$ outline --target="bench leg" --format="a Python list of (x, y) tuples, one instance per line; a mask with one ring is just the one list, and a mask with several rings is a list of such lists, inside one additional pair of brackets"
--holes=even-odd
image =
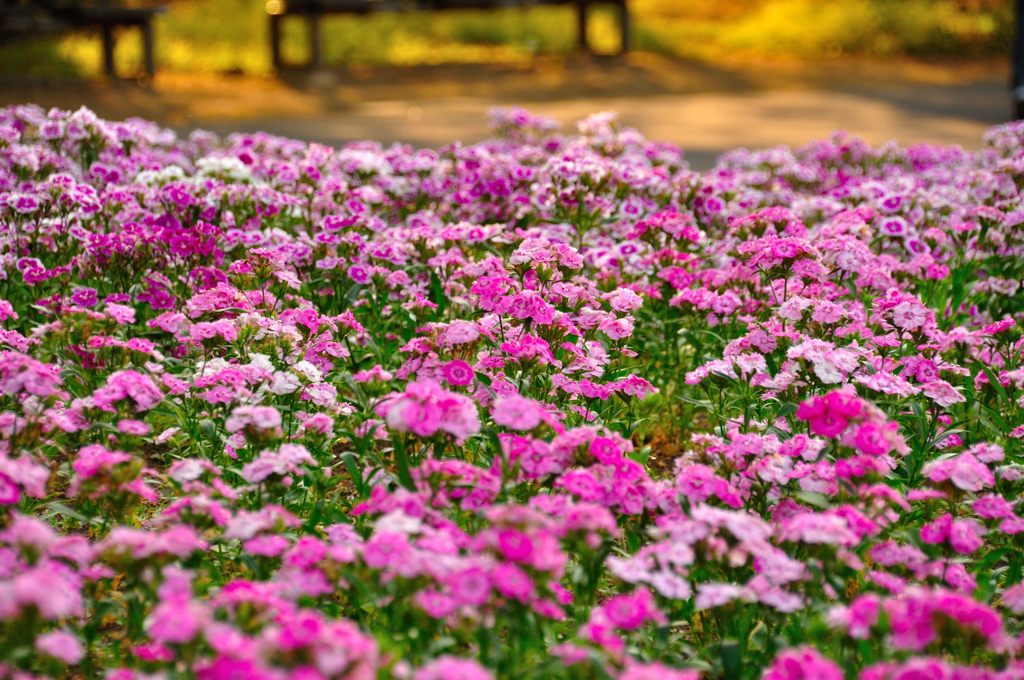
[(320, 16), (315, 14), (311, 14), (307, 16), (309, 47), (310, 66), (315, 69), (319, 69), (322, 65), (321, 37), (321, 33), (320, 29), (321, 25)]
[(1024, 119), (1024, 0), (1015, 0), (1015, 30), (1013, 42), (1012, 61), (1011, 91), (1013, 108), (1011, 113), (1014, 120)]
[(282, 69), (283, 63), (281, 50), (282, 30), (281, 22), (283, 18), (279, 15), (269, 15), (269, 23), (270, 43), (272, 62), (274, 69), (278, 71)]
[(144, 58), (144, 66), (146, 75), (150, 78), (153, 78), (155, 74), (155, 56), (154, 35), (152, 23), (148, 21), (141, 24), (140, 28)]
[(631, 48), (631, 41), (630, 36), (631, 32), (630, 17), (627, 0), (622, 0), (619, 4), (620, 36), (620, 54), (625, 54), (629, 52)]
[(115, 77), (115, 67), (114, 50), (115, 44), (114, 27), (110, 24), (105, 23), (101, 25), (103, 57), (103, 63), (104, 73), (110, 77)]
[(580, 51), (589, 51), (589, 44), (587, 32), (587, 24), (588, 2), (585, 0), (578, 0), (576, 4), (577, 12), (577, 29), (578, 47)]

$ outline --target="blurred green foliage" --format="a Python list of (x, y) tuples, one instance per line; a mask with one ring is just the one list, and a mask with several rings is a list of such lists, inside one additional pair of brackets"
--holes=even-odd
[[(709, 61), (726, 58), (755, 59), (764, 55), (814, 59), (841, 55), (941, 57), (987, 57), (1007, 52), (1012, 35), (1012, 0), (632, 0), (636, 49)], [(575, 48), (573, 9), (553, 7), (491, 11), (330, 17), (324, 21), (324, 53), (329, 63), (358, 65), (528, 61), (536, 53), (567, 53)], [(186, 72), (241, 72), (265, 75), (270, 67), (264, 0), (169, 0), (169, 12), (157, 20), (158, 68)], [(99, 72), (99, 39), (88, 34), (4, 44), (0, 73), (39, 76), (93, 75)], [(592, 41), (599, 52), (617, 50), (617, 26), (613, 11), (594, 10), (591, 22)], [(293, 59), (302, 58), (305, 26), (292, 20), (285, 31), (285, 55)], [(139, 63), (141, 50), (133, 36), (118, 45), (117, 59), (127, 68)]]

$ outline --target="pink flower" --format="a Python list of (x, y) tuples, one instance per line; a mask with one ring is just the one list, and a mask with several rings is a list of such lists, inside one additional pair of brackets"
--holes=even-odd
[(24, 393), (44, 398), (56, 394), (61, 381), (58, 367), (40, 362), (24, 354), (11, 351), (0, 351), (0, 393), (11, 395), (17, 395)]
[(451, 577), (448, 586), (450, 593), (459, 605), (480, 606), (487, 602), (491, 593), (491, 583), (486, 571), (478, 567), (471, 567), (454, 573)]
[(611, 308), (619, 312), (628, 313), (639, 309), (643, 304), (643, 299), (633, 291), (627, 288), (619, 288), (603, 296), (608, 301)]
[(856, 599), (850, 604), (847, 625), (848, 634), (855, 639), (868, 639), (870, 635), (870, 629), (877, 623), (880, 610), (880, 600), (877, 595), (867, 594)]
[(770, 667), (762, 674), (762, 680), (843, 680), (844, 676), (838, 665), (823, 656), (811, 647), (800, 647), (786, 650), (777, 656)]
[(523, 569), (511, 564), (499, 564), (492, 572), (492, 580), (495, 587), (504, 597), (524, 603), (528, 603), (535, 596), (535, 585), (531, 578)]
[(624, 641), (616, 632), (613, 626), (602, 616), (593, 616), (580, 630), (580, 635), (583, 639), (588, 640), (602, 648), (612, 655), (617, 656), (621, 655), (625, 645)]
[(289, 547), (290, 543), (286, 538), (276, 535), (267, 535), (265, 536), (258, 536), (244, 542), (243, 547), (246, 552), (252, 555), (268, 557), (275, 557), (281, 554)]
[(480, 333), (475, 323), (463, 320), (454, 320), (440, 333), (439, 342), (444, 345), (458, 345), (471, 343), (479, 337)]
[(147, 631), (153, 640), (160, 643), (179, 644), (187, 643), (196, 637), (208, 617), (206, 610), (199, 604), (191, 600), (187, 593), (176, 593), (156, 606), (153, 610), (147, 623)]
[(106, 306), (106, 313), (119, 324), (124, 325), (135, 323), (136, 312), (133, 308), (119, 304), (111, 303)]
[(929, 318), (929, 313), (927, 308), (919, 302), (915, 300), (909, 300), (899, 304), (892, 310), (893, 322), (896, 326), (905, 330), (915, 330), (920, 328), (925, 325)]
[(448, 617), (455, 613), (460, 603), (449, 595), (430, 589), (419, 590), (414, 597), (415, 603), (426, 613), (433, 618), (438, 619), (443, 619)]
[[(67, 492), (69, 496), (76, 496), (82, 492), (83, 485), (91, 479), (96, 478), (100, 480), (99, 486), (90, 488), (90, 493), (93, 497), (103, 492), (114, 490), (117, 485), (113, 483), (107, 485), (105, 482), (116, 479), (122, 483), (120, 489), (129, 490), (128, 482), (135, 479), (126, 479), (124, 475), (117, 474), (123, 471), (131, 472), (129, 463), (136, 461), (131, 455), (122, 451), (111, 451), (100, 445), (92, 444), (81, 449), (72, 464), (72, 468), (76, 474), (68, 488)], [(143, 486), (135, 489), (146, 495), (148, 490)]]
[(989, 463), (1004, 461), (1005, 453), (1001, 446), (997, 444), (987, 443), (981, 443), (971, 447), (966, 453), (970, 453), (983, 463)]
[(922, 388), (923, 393), (934, 401), (940, 406), (947, 408), (956, 403), (960, 403), (966, 401), (966, 397), (951, 384), (943, 380), (935, 380), (924, 385)]
[(972, 594), (977, 586), (977, 581), (967, 570), (964, 564), (958, 563), (953, 563), (947, 567), (943, 577), (946, 583), (955, 589), (966, 594)]
[(938, 367), (935, 362), (927, 359), (919, 358), (909, 358), (904, 362), (907, 367), (906, 373), (912, 376), (920, 383), (928, 383), (940, 379), (940, 375)]
[(810, 429), (813, 434), (825, 437), (835, 437), (844, 431), (849, 424), (849, 420), (859, 415), (862, 409), (862, 403), (855, 395), (842, 391), (834, 391), (823, 397), (815, 397), (800, 404), (796, 413), (798, 418), (809, 422)]
[(367, 283), (370, 279), (370, 274), (366, 268), (360, 265), (353, 265), (348, 268), (348, 276), (355, 282), (361, 284)]
[(625, 670), (618, 676), (617, 680), (700, 680), (700, 672), (695, 670), (689, 670), (672, 668), (657, 662), (644, 663), (628, 659)]
[(650, 592), (645, 589), (639, 589), (633, 593), (620, 595), (611, 598), (602, 605), (600, 611), (613, 626), (621, 630), (635, 630), (648, 621), (665, 623), (665, 617), (658, 609)]
[(88, 479), (123, 462), (132, 461), (132, 456), (122, 451), (111, 451), (99, 445), (89, 445), (80, 450), (72, 466), (78, 478), (82, 480)]
[(924, 657), (911, 659), (903, 663), (877, 663), (863, 670), (859, 676), (860, 680), (939, 680), (968, 678), (987, 679), (991, 677), (988, 673), (976, 676), (972, 674), (964, 676), (953, 674), (948, 664), (942, 660)]
[(376, 364), (370, 369), (357, 372), (353, 376), (353, 380), (358, 383), (362, 383), (374, 381), (388, 382), (392, 380), (394, 376), (391, 372), (384, 369), (380, 364)]
[(944, 542), (949, 535), (952, 526), (953, 518), (949, 513), (946, 513), (931, 522), (924, 524), (920, 531), (920, 537), (922, 541), (927, 544), (940, 544)]
[(316, 462), (304, 446), (296, 444), (283, 444), (278, 451), (262, 451), (257, 458), (243, 467), (240, 474), (243, 479), (250, 483), (259, 483), (274, 475), (286, 479), (291, 475), (303, 475), (303, 466), (316, 467)]
[(883, 426), (871, 422), (867, 422), (862, 424), (858, 427), (854, 436), (854, 443), (857, 449), (866, 454), (874, 456), (879, 456), (887, 454), (892, 450), (893, 446), (887, 436)]
[(442, 372), (446, 381), (451, 385), (456, 386), (463, 386), (471, 384), (474, 380), (475, 374), (471, 366), (467, 362), (460, 360), (454, 360), (449, 362), (442, 367)]
[(70, 665), (77, 664), (84, 656), (84, 649), (77, 637), (64, 630), (55, 630), (36, 637), (35, 646), (38, 651)]
[(1014, 504), (1009, 502), (1001, 496), (996, 494), (991, 494), (975, 499), (971, 505), (972, 509), (976, 515), (984, 519), (1001, 519), (1013, 517), (1015, 513), (1014, 508)]
[(622, 451), (620, 446), (614, 438), (598, 436), (594, 438), (589, 445), (589, 451), (598, 461), (604, 464), (613, 464), (622, 459)]
[(925, 465), (922, 471), (923, 476), (934, 483), (950, 482), (959, 489), (966, 491), (978, 492), (995, 484), (994, 476), (987, 466), (976, 458), (972, 453), (966, 452), (955, 457), (937, 461), (933, 461)]
[(139, 436), (144, 436), (149, 433), (150, 428), (145, 422), (133, 419), (123, 419), (117, 422), (117, 430), (123, 434), (127, 434)]
[(980, 462), (970, 453), (964, 453), (953, 460), (949, 468), (949, 480), (957, 487), (963, 490), (977, 492), (985, 488), (992, 487), (995, 483), (994, 476), (987, 466)]
[(109, 376), (104, 386), (96, 390), (92, 395), (93, 401), (98, 409), (110, 412), (116, 412), (116, 403), (123, 400), (130, 400), (134, 405), (136, 411), (143, 411), (153, 409), (163, 398), (163, 393), (148, 376), (133, 370), (122, 370), (114, 373)]
[(250, 427), (258, 431), (266, 431), (273, 430), (281, 426), (282, 420), (281, 414), (276, 408), (269, 406), (239, 406), (233, 410), (225, 422), (225, 429), (230, 433), (238, 432)]
[(952, 523), (949, 534), (949, 542), (954, 551), (960, 554), (972, 554), (985, 544), (982, 537), (985, 533), (984, 528), (974, 519), (958, 519)]
[(930, 589), (917, 587), (908, 589), (898, 597), (886, 600), (882, 606), (889, 617), (892, 644), (898, 649), (919, 652), (933, 642), (943, 632), (948, 635), (960, 634), (943, 625), (943, 618), (985, 638), (990, 647), (1000, 648), (1005, 642), (1005, 634), (1000, 616), (988, 606), (966, 595), (940, 588)]
[(8, 475), (0, 472), (0, 506), (9, 505), (15, 505), (19, 502), (21, 495), (20, 489)]
[(1003, 605), (1013, 612), (1019, 614), (1024, 613), (1024, 583), (1019, 583), (1006, 589), (1002, 596)]
[(531, 430), (537, 427), (542, 421), (544, 413), (543, 409), (536, 401), (517, 395), (497, 397), (492, 407), (491, 414), (496, 423), (515, 430)]
[(445, 655), (440, 657), (416, 670), (413, 675), (413, 680), (493, 680), (494, 676), (485, 668), (474, 660)]
[(693, 605), (698, 610), (710, 609), (722, 606), (748, 595), (747, 590), (743, 587), (735, 584), (723, 583), (703, 583), (698, 585), (698, 592)]
[(498, 533), (498, 545), (505, 558), (511, 561), (524, 563), (529, 562), (533, 555), (534, 549), (533, 542), (530, 537), (523, 533), (515, 530), (503, 530)]
[(382, 569), (398, 564), (407, 558), (411, 550), (407, 537), (402, 533), (382, 531), (375, 534), (366, 544), (363, 550), (363, 558), (368, 567), (375, 569)]
[(392, 429), (411, 432), (422, 437), (429, 437), (440, 431), (452, 435), (458, 443), (481, 430), (476, 404), (469, 397), (444, 390), (436, 381), (422, 380), (407, 385), (404, 393), (391, 393), (377, 408), (378, 415), (384, 416)]

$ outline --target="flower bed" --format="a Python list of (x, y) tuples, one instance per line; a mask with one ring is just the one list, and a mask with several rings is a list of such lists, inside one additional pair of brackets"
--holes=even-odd
[(680, 151), (593, 115), (571, 136), (519, 109), (495, 112), (496, 140), (434, 151), (356, 143), (339, 150), (258, 134), (180, 138), (145, 121), (107, 122), (84, 110), (72, 113), (27, 107), (0, 109), (0, 674), (128, 678), (624, 678), (914, 679), (1024, 678), (1024, 517), (1015, 508), (1024, 483), (1024, 341), (1023, 125), (994, 128), (980, 153), (932, 146), (874, 148), (842, 136), (804, 148), (730, 152), (709, 174), (690, 171)]

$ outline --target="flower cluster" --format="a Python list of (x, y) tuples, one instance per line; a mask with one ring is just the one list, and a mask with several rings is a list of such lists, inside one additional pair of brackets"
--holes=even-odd
[(0, 677), (441, 679), (558, 678), (799, 680), (1024, 679), (1024, 338), (1024, 124), (995, 127), (977, 152), (928, 145), (875, 148), (842, 135), (802, 148), (728, 152), (708, 174), (692, 171), (680, 149), (647, 140), (606, 113), (589, 117), (573, 133), (518, 108), (494, 112), (495, 139), (433, 150), (359, 142), (336, 149), (262, 134), (178, 136), (143, 120), (104, 121), (90, 111), (0, 108)]

